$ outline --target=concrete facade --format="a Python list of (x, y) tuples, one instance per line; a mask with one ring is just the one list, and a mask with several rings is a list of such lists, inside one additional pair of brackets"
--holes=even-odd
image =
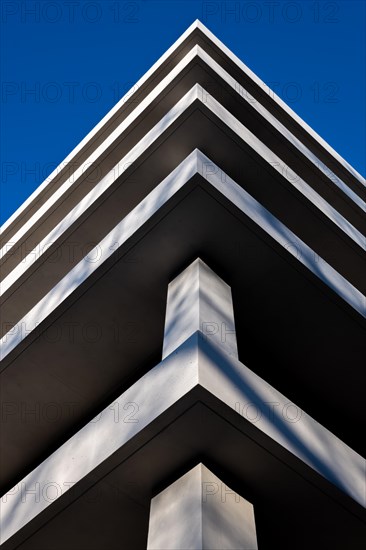
[[(201, 23), (196, 21), (139, 82), (132, 101), (121, 100), (2, 228), (1, 260), (1, 401), (2, 411), (1, 490), (1, 544), (5, 549), (32, 550), (142, 548), (169, 550), (175, 548), (273, 548), (274, 539), (284, 548), (363, 548), (366, 536), (365, 519), (366, 494), (363, 425), (365, 333), (365, 183), (361, 176), (277, 97)], [(207, 495), (208, 486), (221, 489)]]
[(221, 480), (206, 468), (203, 464), (199, 464), (152, 499), (150, 511), (148, 542), (147, 546), (148, 550), (158, 550), (162, 548), (170, 548), (174, 550), (181, 550), (189, 548), (210, 550), (233, 549), (242, 548), (246, 550), (258, 550), (253, 505), (227, 487)]

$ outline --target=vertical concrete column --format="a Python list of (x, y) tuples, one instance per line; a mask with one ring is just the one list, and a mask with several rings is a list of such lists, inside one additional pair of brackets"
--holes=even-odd
[(230, 355), (238, 357), (231, 290), (229, 286), (208, 267), (202, 260), (198, 258), (169, 284), (168, 290), (163, 351), (163, 359), (173, 351), (196, 331), (201, 331), (205, 338), (218, 344)]
[(216, 476), (202, 464), (199, 464), (152, 499), (151, 503), (147, 550), (257, 550), (257, 541), (253, 505), (247, 501), (229, 488)]

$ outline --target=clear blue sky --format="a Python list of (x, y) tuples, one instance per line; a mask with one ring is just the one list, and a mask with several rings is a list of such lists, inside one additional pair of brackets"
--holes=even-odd
[(365, 174), (366, 125), (365, 102), (366, 89), (365, 14), (366, 4), (365, 0), (347, 1), (321, 1), (306, 0), (290, 2), (277, 0), (223, 2), (219, 1), (179, 1), (59, 0), (13, 1), (3, 0), (1, 7), (2, 36), (1, 71), (2, 81), (1, 116), (1, 223), (5, 221), (108, 111), (195, 19), (199, 19), (300, 115), (309, 124), (361, 173)]

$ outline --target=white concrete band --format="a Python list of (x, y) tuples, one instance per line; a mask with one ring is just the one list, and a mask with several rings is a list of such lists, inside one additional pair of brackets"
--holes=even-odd
[[(104, 410), (52, 454), (3, 497), (1, 503), (1, 519), (2, 543), (54, 502), (46, 498), (40, 498), (35, 501), (25, 495), (34, 493), (34, 486), (38, 484), (39, 490), (51, 483), (61, 489), (61, 495), (94, 470), (178, 401), (199, 386), (226, 406), (228, 411), (234, 411), (240, 421), (254, 424), (260, 434), (264, 434), (293, 456), (300, 460), (301, 467), (305, 464), (365, 508), (365, 460), (333, 434), (294, 404), (287, 398), (241, 363), (214, 335), (210, 336), (198, 330), (157, 365), (127, 390), (111, 405)], [(115, 421), (116, 404), (119, 410), (125, 410), (132, 406), (133, 410), (128, 423)], [(185, 320), (193, 326), (197, 326), (197, 318), (188, 314), (178, 319), (180, 323)], [(256, 413), (243, 416), (243, 410), (249, 403)], [(213, 276), (210, 272), (199, 281), (205, 284), (211, 281)], [(226, 298), (224, 302), (230, 311), (231, 306), (225, 288)], [(185, 284), (185, 277), (178, 277), (176, 281)], [(197, 271), (198, 262), (194, 262), (192, 272)], [(195, 292), (196, 299), (200, 300), (200, 293)], [(172, 349), (173, 345), (171, 337), (167, 334)], [(217, 278), (217, 284), (222, 288), (221, 280)], [(283, 416), (278, 417), (278, 410)], [(191, 275), (189, 268), (186, 274)]]
[[(89, 208), (138, 157), (188, 108), (195, 99), (202, 102), (234, 131), (299, 191), (314, 204), (334, 223), (362, 248), (366, 249), (366, 237), (361, 233), (306, 182), (292, 170), (275, 154), (255, 136), (205, 90), (197, 84), (153, 128), (121, 160), (65, 217), (24, 259), (4, 280), (0, 286), (1, 295), (7, 291), (10, 287), (43, 253), (56, 240)], [(195, 46), (146, 98), (133, 111), (45, 203), (37, 211), (0, 250), (0, 258), (8, 253), (54, 203), (64, 194), (103, 153), (118, 138), (177, 75), (196, 56), (200, 57), (228, 83), (235, 92), (249, 103), (295, 146), (338, 187), (354, 201), (361, 209), (365, 210), (365, 203), (296, 138), (272, 115), (256, 101), (225, 71), (198, 46)], [(192, 98), (192, 92), (198, 85), (202, 92)]]
[[(140, 228), (180, 189), (197, 173), (203, 177), (217, 190), (228, 199), (294, 257), (315, 275), (361, 315), (365, 317), (365, 296), (282, 223), (200, 151), (195, 150), (136, 207), (82, 260), (17, 323), (14, 328), (4, 335), (0, 341), (0, 356), (2, 360), (51, 313), (81, 284)], [(97, 259), (90, 262), (90, 258)]]
[(138, 81), (119, 101), (87, 135), (70, 153), (65, 159), (32, 194), (0, 228), (0, 234), (6, 230), (9, 226), (40, 193), (44, 189), (48, 186), (66, 164), (72, 164), (73, 159), (92, 139), (101, 128), (107, 124), (133, 94), (137, 90), (154, 74), (158, 72), (160, 67), (169, 57), (195, 29), (198, 29), (204, 34), (242, 71), (253, 80), (260, 89), (273, 99), (274, 102), (278, 104), (280, 108), (288, 114), (301, 126), (329, 153), (361, 183), (365, 186), (365, 179), (322, 138), (299, 116), (272, 90), (232, 52), (203, 24), (197, 19)]

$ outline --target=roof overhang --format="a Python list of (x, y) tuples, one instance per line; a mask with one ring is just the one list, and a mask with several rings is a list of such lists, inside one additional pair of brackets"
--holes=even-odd
[[(244, 494), (249, 494), (257, 513), (264, 507), (271, 520), (262, 534), (264, 544), (273, 539), (274, 534), (290, 536), (322, 511), (322, 529), (319, 537), (329, 537), (330, 529), (335, 540), (357, 543), (363, 538), (365, 513), (365, 482), (363, 474), (363, 459), (304, 412), (287, 415), (291, 402), (239, 362), (212, 343), (201, 332), (196, 332), (170, 355), (123, 393), (120, 397), (41, 464), (11, 491), (2, 504), (3, 541), (10, 537), (3, 550), (14, 548), (34, 535), (29, 542), (41, 550), (51, 533), (54, 539), (61, 522), (74, 545), (86, 545), (94, 531), (80, 529), (96, 490), (111, 491), (117, 496), (120, 517), (130, 517), (131, 521), (119, 529), (118, 543), (125, 545), (146, 535), (146, 514), (151, 496), (178, 471), (187, 468), (187, 463), (209, 457), (209, 463), (231, 475), (231, 487), (238, 491), (240, 475), (246, 480)], [(114, 516), (115, 498), (105, 498), (98, 522), (105, 527)], [(284, 503), (297, 502), (296, 517), (290, 526), (282, 520)], [(80, 526), (72, 537), (69, 530), (77, 518)], [(341, 508), (342, 522), (335, 521)], [(12, 514), (13, 506), (17, 506), (17, 514)], [(65, 532), (59, 535), (64, 541)], [(75, 519), (70, 522), (70, 512)]]
[[(351, 302), (358, 293), (325, 262), (309, 250), (277, 220), (202, 154), (195, 151), (189, 158), (108, 235), (99, 246), (99, 258), (92, 254), (74, 268), (36, 307), (4, 342), (9, 352), (3, 361), (3, 394), (5, 403), (19, 404), (9, 411), (3, 435), (8, 441), (7, 450), (2, 452), (8, 466), (3, 471), (5, 485), (37, 463), (89, 417), (99, 408), (148, 370), (161, 354), (167, 284), (176, 271), (190, 259), (201, 256), (228, 280), (233, 290), (240, 357), (243, 362), (304, 408), (313, 416), (356, 449), (362, 449), (363, 349), (364, 343), (362, 318), (341, 294), (349, 292)], [(24, 422), (21, 402), (30, 407), (38, 406), (44, 411), (48, 403), (56, 403), (59, 408), (73, 402), (73, 414), (62, 414), (53, 422), (42, 416), (35, 422)], [(346, 363), (348, 375), (343, 384), (339, 385)], [(299, 257), (296, 246), (287, 245), (296, 242), (303, 253)], [(202, 171), (209, 161), (210, 171)], [(281, 353), (282, 345), (286, 345), (286, 354)], [(265, 333), (265, 347), (261, 340)], [(329, 377), (330, 364), (333, 376)]]

